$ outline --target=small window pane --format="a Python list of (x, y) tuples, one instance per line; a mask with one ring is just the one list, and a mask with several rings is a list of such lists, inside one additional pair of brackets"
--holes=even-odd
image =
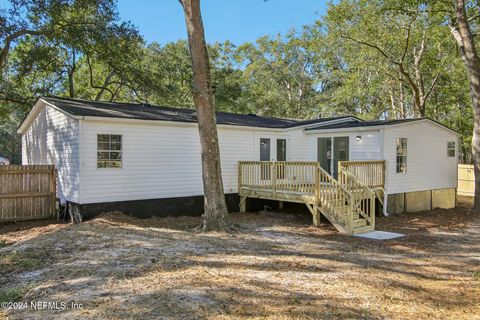
[(447, 142), (447, 156), (450, 157), (455, 157), (456, 150), (455, 146), (455, 142), (453, 141), (449, 142)]
[(396, 172), (399, 173), (406, 173), (407, 167), (407, 139), (405, 138), (397, 138), (396, 145), (396, 149), (397, 153), (396, 158)]
[(106, 168), (107, 166), (107, 162), (109, 161), (98, 161), (97, 163), (97, 167), (100, 168)]
[(121, 168), (122, 164), (121, 161), (110, 161), (110, 167), (115, 168)]
[(109, 135), (98, 135), (98, 142), (109, 142)]
[(121, 160), (121, 152), (110, 152), (110, 160)]
[(111, 142), (114, 143), (121, 143), (121, 135), (113, 135), (109, 136), (111, 137)]
[(98, 150), (104, 151), (108, 151), (109, 149), (110, 144), (108, 143), (102, 142), (98, 142), (97, 146)]
[(97, 137), (97, 168), (122, 168), (122, 135), (114, 135), (98, 134)]
[(110, 148), (110, 150), (121, 150), (121, 144), (119, 143), (111, 143)]
[(98, 160), (109, 160), (109, 152), (98, 152), (97, 155)]

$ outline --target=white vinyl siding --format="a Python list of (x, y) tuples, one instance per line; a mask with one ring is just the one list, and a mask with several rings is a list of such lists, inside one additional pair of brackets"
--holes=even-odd
[[(81, 122), (82, 146), (81, 185), (81, 203), (89, 203), (196, 196), (203, 194), (203, 186), (201, 168), (200, 146), (197, 125), (178, 123), (153, 122), (148, 123), (97, 121), (85, 121)], [(232, 127), (219, 126), (219, 140), (224, 187), (225, 193), (236, 193), (238, 181), (238, 160), (253, 160), (257, 159), (256, 137), (262, 135), (275, 135), (275, 131), (255, 131), (255, 128), (249, 129), (243, 129)], [(121, 169), (97, 169), (97, 134), (121, 134), (123, 156)]]
[[(390, 194), (457, 187), (457, 161), (455, 157), (446, 157), (446, 147), (448, 141), (457, 141), (457, 134), (426, 121), (417, 121), (400, 125), (387, 127), (384, 130), (384, 157), (386, 161), (386, 191)], [(407, 138), (408, 157), (407, 161), (408, 165), (406, 173), (396, 173), (396, 158), (397, 154), (396, 145), (396, 141), (398, 137)]]
[[(195, 196), (203, 195), (203, 188), (198, 130), (196, 125), (181, 122), (137, 121), (113, 119), (99, 120), (76, 120), (49, 106), (41, 110), (30, 127), (22, 137), (22, 164), (56, 164), (58, 171), (58, 193), (65, 196), (68, 201), (79, 203), (91, 203)], [(286, 139), (286, 161), (317, 161), (317, 137), (349, 137), (349, 160), (386, 160), (386, 193), (395, 193), (450, 188), (455, 188), (457, 183), (457, 158), (448, 156), (448, 141), (458, 143), (456, 134), (428, 121), (416, 121), (409, 123), (376, 129), (341, 130), (319, 133), (305, 132), (303, 128), (286, 130), (236, 127), (223, 125), (218, 125), (222, 169), (225, 193), (237, 193), (238, 160), (259, 160), (260, 138), (271, 138), (272, 155), (276, 155), (276, 139)], [(122, 135), (122, 166), (118, 168), (97, 168), (97, 134)], [(408, 171), (403, 174), (396, 174), (396, 141), (398, 137), (408, 138)]]
[(71, 118), (51, 107), (47, 106), (43, 107), (29, 128), (22, 136), (22, 164), (27, 165), (55, 164), (57, 171), (57, 196), (60, 197), (63, 195), (67, 201), (75, 202), (79, 202), (79, 121)]
[[(368, 160), (382, 160), (382, 147), (380, 131), (378, 130), (372, 130), (370, 131), (365, 131), (349, 132), (351, 131), (322, 133), (307, 136), (310, 142), (310, 156), (308, 160), (313, 161), (317, 161), (317, 139), (320, 137), (349, 137), (349, 160), (355, 161)], [(362, 137), (358, 142), (356, 138), (358, 136)]]

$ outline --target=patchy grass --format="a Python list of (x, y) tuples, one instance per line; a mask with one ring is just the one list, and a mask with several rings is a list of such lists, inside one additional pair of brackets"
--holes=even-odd
[[(267, 214), (249, 213), (232, 215), (232, 220), (241, 227), (237, 233), (197, 233), (192, 231), (201, 221), (194, 217), (138, 219), (116, 213), (107, 214), (78, 225), (35, 223), (0, 226), (0, 239), (10, 245), (0, 248), (0, 287), (18, 294), (26, 301), (74, 302), (83, 304), (82, 310), (21, 310), (4, 312), (4, 316), (13, 319), (63, 318), (102, 319), (160, 318), (173, 319), (334, 319), (342, 318), (367, 319), (417, 319), (419, 314), (426, 318), (474, 319), (480, 316), (480, 217), (469, 214), (468, 204), (462, 198), (462, 206), (454, 210), (442, 210), (377, 219), (377, 229), (406, 233), (406, 237), (387, 241), (374, 241), (341, 235), (328, 225), (318, 228), (312, 227), (310, 217), (296, 214)], [(15, 288), (30, 288), (26, 292)]]
[(474, 278), (480, 281), (480, 270), (475, 272), (474, 271), (473, 276)]
[(11, 302), (17, 302), (22, 298), (24, 293), (24, 289), (22, 288), (18, 288), (14, 287), (16, 288), (12, 288), (0, 291), (0, 303)]
[(4, 254), (0, 253), (0, 269), (5, 273), (9, 273), (27, 271), (34, 270), (38, 269), (47, 264), (50, 257), (50, 252), (42, 248), (33, 248), (30, 250), (23, 250), (16, 252), (10, 252)]

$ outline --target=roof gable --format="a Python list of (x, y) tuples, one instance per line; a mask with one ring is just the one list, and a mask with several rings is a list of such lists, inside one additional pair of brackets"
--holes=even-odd
[(310, 127), (305, 129), (307, 131), (319, 130), (323, 130), (346, 129), (353, 129), (383, 127), (388, 127), (407, 124), (415, 122), (428, 121), (435, 125), (452, 132), (459, 135), (459, 133), (452, 129), (435, 120), (426, 117), (424, 118), (417, 118), (399, 119), (383, 120), (361, 121), (348, 121), (340, 123), (328, 124), (321, 126)]

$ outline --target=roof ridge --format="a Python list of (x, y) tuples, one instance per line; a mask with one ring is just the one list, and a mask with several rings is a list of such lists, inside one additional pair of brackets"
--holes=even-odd
[[(153, 120), (159, 120), (189, 122), (197, 122), (192, 116), (195, 112), (195, 108), (166, 106), (152, 104), (146, 105), (142, 103), (118, 102), (86, 100), (86, 99), (51, 96), (42, 96), (40, 98), (59, 107), (65, 111), (74, 115), (85, 116), (94, 116), (108, 118), (123, 118)], [(351, 118), (362, 122), (362, 120), (352, 115), (346, 115), (331, 117), (312, 119), (296, 119), (275, 117), (266, 115), (259, 115), (221, 111), (216, 111), (217, 122), (220, 124), (243, 125), (257, 127), (280, 128), (292, 128), (307, 125), (312, 125), (335, 120)]]

